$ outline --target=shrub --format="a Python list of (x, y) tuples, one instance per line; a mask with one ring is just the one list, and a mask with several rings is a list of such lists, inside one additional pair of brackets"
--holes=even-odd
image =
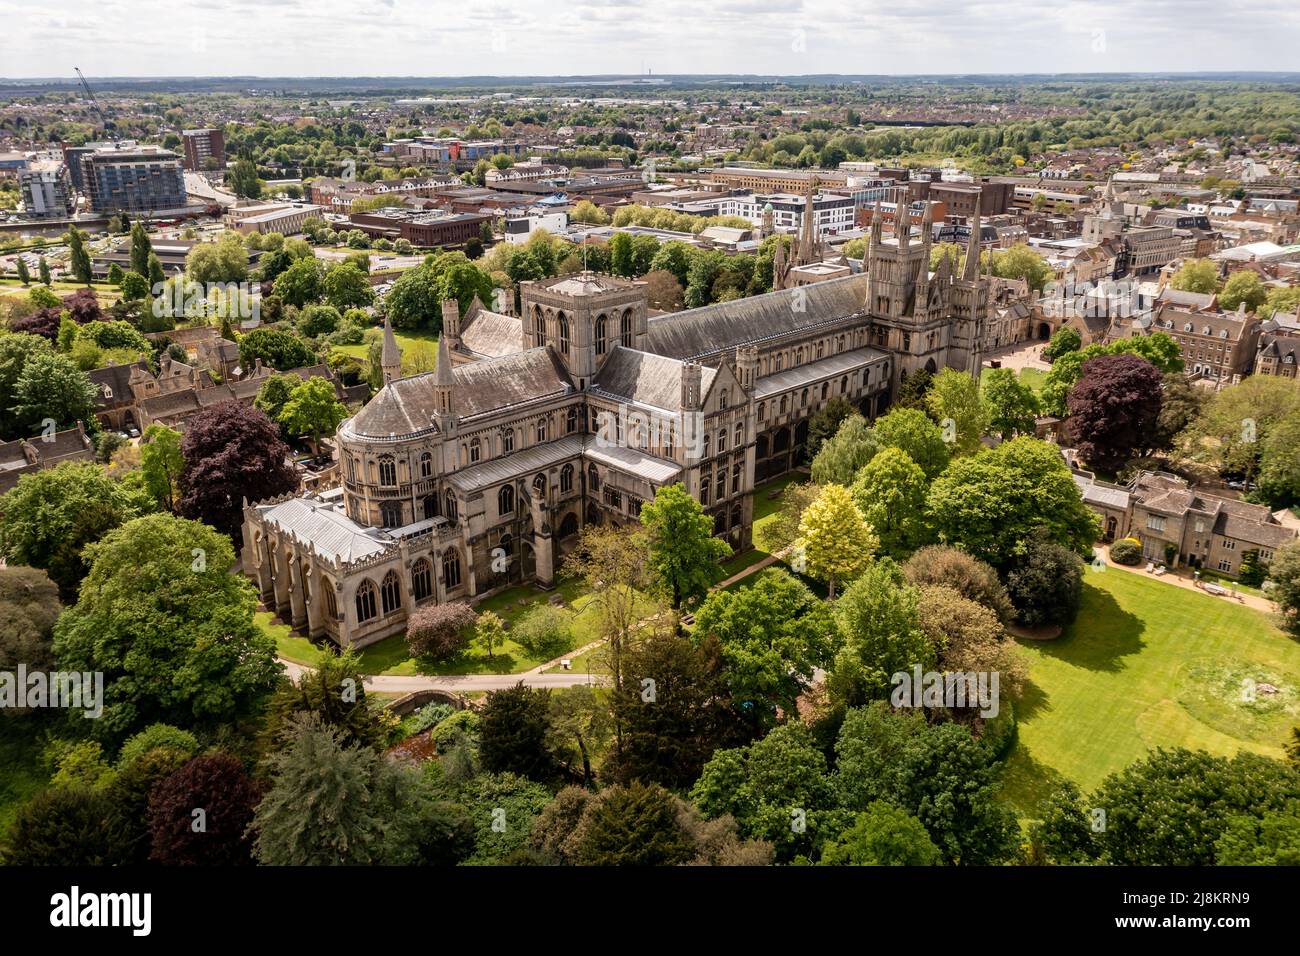
[(403, 721), (403, 729), (409, 735), (416, 735), (437, 725), (458, 712), (454, 706), (444, 702), (436, 701), (422, 707)]
[(1003, 624), (1008, 623), (1015, 617), (1015, 610), (1005, 588), (999, 580), (996, 571), (988, 564), (957, 548), (943, 545), (932, 545), (917, 550), (902, 568), (908, 583), (918, 587), (938, 585), (952, 588), (964, 597), (992, 610)]
[(1142, 554), (1141, 543), (1136, 539), (1130, 537), (1117, 540), (1110, 548), (1110, 559), (1116, 563), (1127, 566), (1136, 566), (1141, 562)]
[(572, 645), (572, 614), (558, 607), (543, 603), (528, 610), (511, 628), (511, 638), (523, 647), (534, 657), (546, 654), (553, 656), (569, 649)]
[(457, 737), (463, 734), (469, 736), (473, 741), (477, 739), (479, 716), (476, 711), (466, 709), (457, 711), (442, 721), (436, 726), (431, 734), (431, 738), (440, 752), (447, 746), (454, 742)]
[(462, 602), (427, 605), (416, 610), (408, 624), (407, 635), (408, 648), (413, 656), (441, 660), (453, 658), (469, 646), (478, 616), (468, 605)]
[(165, 748), (183, 753), (187, 757), (195, 757), (199, 752), (199, 745), (195, 737), (188, 731), (163, 723), (155, 723), (129, 738), (120, 749), (117, 760), (117, 766), (119, 770), (129, 767), (136, 759), (157, 748)]
[(1058, 625), (1063, 626), (1073, 621), (1077, 615), (1082, 593), (1083, 566), (1079, 555), (1049, 539), (1044, 532), (1033, 534), (1025, 543), (1028, 552), (1014, 564), (1007, 576), (1007, 590), (1019, 613), (1019, 620), (1024, 626)]

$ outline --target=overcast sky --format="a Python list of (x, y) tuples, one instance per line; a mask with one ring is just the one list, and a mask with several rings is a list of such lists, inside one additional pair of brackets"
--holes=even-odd
[(666, 73), (994, 73), (1248, 70), (1300, 70), (1300, 4), (1293, 0), (1077, 0), (1011, 0), (952, 3), (935, 0), (611, 0), (599, 4), (561, 0), (0, 0), (0, 77), (72, 77), (75, 65), (91, 76), (152, 75), (375, 76), (542, 75), (645, 72)]

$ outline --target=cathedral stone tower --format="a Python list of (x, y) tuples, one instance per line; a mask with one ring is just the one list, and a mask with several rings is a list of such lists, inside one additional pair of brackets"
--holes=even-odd
[(580, 390), (584, 390), (609, 353), (619, 345), (643, 351), (647, 332), (647, 293), (644, 283), (603, 274), (583, 272), (574, 275), (520, 283), (525, 348), (550, 345), (564, 364)]

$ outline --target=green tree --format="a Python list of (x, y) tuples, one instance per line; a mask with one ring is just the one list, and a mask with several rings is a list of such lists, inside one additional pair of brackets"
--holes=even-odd
[(259, 179), (255, 165), (249, 158), (240, 158), (235, 164), (228, 175), (226, 181), (227, 186), (238, 198), (255, 199), (262, 197), (264, 183)]
[(150, 272), (150, 256), (153, 251), (146, 227), (142, 221), (137, 221), (131, 225), (130, 236), (130, 267), (131, 271), (141, 276), (148, 276)]
[(853, 826), (823, 848), (820, 865), (840, 866), (932, 866), (941, 863), (941, 854), (918, 819), (905, 811), (882, 801), (875, 801), (855, 818)]
[(812, 480), (819, 485), (828, 484), (850, 485), (859, 471), (879, 450), (880, 444), (870, 425), (861, 415), (854, 415), (843, 422), (833, 436), (823, 443), (812, 463)]
[(815, 459), (823, 444), (836, 433), (845, 420), (857, 413), (852, 405), (839, 395), (833, 397), (810, 417), (807, 438), (805, 442), (805, 454), (810, 461)]
[(0, 334), (0, 434), (6, 438), (30, 436), (18, 434), (18, 422), (12, 410), (17, 400), (17, 384), (23, 372), (37, 355), (53, 355), (53, 347), (49, 339), (32, 332)]
[(475, 639), (486, 648), (489, 658), (494, 658), (494, 649), (505, 641), (504, 621), (492, 611), (484, 611), (475, 623)]
[(806, 585), (783, 570), (769, 569), (761, 572), (751, 586), (731, 591), (724, 590), (712, 592), (696, 614), (690, 637), (697, 643), (714, 638), (721, 647), (726, 681), (734, 708), (763, 730), (776, 722), (778, 709), (788, 716), (797, 713), (797, 700), (811, 684), (815, 669), (828, 665), (835, 651), (836, 625), (829, 605), (819, 600)]
[(1084, 504), (1070, 472), (1054, 445), (1023, 435), (985, 453), (957, 460), (932, 484), (927, 500), (928, 517), (942, 542), (957, 546), (996, 567), (1005, 567), (1020, 552), (1022, 544), (1037, 527), (1046, 528), (1051, 539), (1078, 553), (1085, 553), (1099, 536), (1099, 519)]
[(1082, 346), (1082, 340), (1079, 332), (1069, 326), (1062, 326), (1053, 334), (1049, 343), (1044, 349), (1042, 353), (1043, 358), (1050, 363), (1062, 355), (1079, 351)]
[(1214, 293), (1218, 289), (1219, 283), (1218, 267), (1208, 259), (1188, 259), (1175, 273), (1170, 284), (1175, 290), (1206, 294)]
[(188, 279), (204, 284), (242, 282), (248, 278), (248, 253), (240, 236), (236, 232), (223, 233), (215, 242), (200, 243), (192, 247), (186, 257), (185, 273)]
[(387, 812), (392, 807), (393, 793), (387, 782), (391, 772), (376, 750), (354, 744), (345, 746), (336, 731), (321, 722), (315, 715), (307, 714), (295, 718), (294, 734), (285, 749), (272, 754), (269, 763), (271, 787), (255, 811), (251, 829), (256, 835), (253, 852), (260, 863), (273, 866), (327, 866), (372, 864), (381, 861)]
[(1269, 570), (1269, 577), (1272, 583), (1270, 595), (1277, 605), (1276, 621), (1281, 629), (1294, 637), (1300, 637), (1300, 542), (1291, 542), (1276, 551)]
[(933, 480), (947, 467), (950, 457), (951, 445), (944, 441), (942, 429), (919, 408), (896, 407), (887, 414), (877, 419), (871, 428), (879, 447), (895, 448), (903, 452), (922, 469), (927, 481)]
[(11, 410), (19, 427), (29, 435), (41, 430), (46, 434), (74, 426), (78, 422), (91, 422), (94, 408), (95, 388), (86, 374), (68, 357), (55, 354), (35, 354), (21, 371), (14, 386), (14, 403)]
[(24, 258), (21, 255), (16, 258), (16, 269), (19, 281), (24, 287), (29, 286), (31, 282), (30, 272)]
[(322, 284), (322, 291), (327, 302), (341, 311), (354, 307), (358, 308), (370, 305), (374, 298), (368, 276), (354, 263), (346, 262), (330, 267), (325, 273)]
[(320, 457), (319, 440), (324, 435), (333, 433), (348, 413), (346, 407), (338, 400), (334, 384), (330, 380), (316, 376), (312, 376), (296, 385), (283, 406), (278, 420), (289, 434), (305, 436), (310, 440), (315, 456)]
[(178, 497), (178, 482), (185, 463), (180, 448), (181, 437), (180, 433), (159, 423), (154, 423), (146, 427), (140, 442), (140, 460), (146, 488), (153, 497), (161, 510), (173, 511)]
[(884, 697), (889, 693), (891, 676), (920, 664), (926, 670), (935, 662), (935, 651), (922, 630), (919, 615), (919, 591), (906, 584), (898, 567), (892, 560), (882, 559), (873, 565), (846, 590), (834, 607), (843, 642), (829, 671), (827, 685), (836, 701), (855, 706)]
[(290, 332), (262, 326), (241, 337), (239, 344), (240, 360), (244, 368), (250, 370), (254, 368), (256, 360), (260, 359), (273, 369), (284, 371), (310, 366), (315, 363), (316, 356), (302, 339)]
[(892, 447), (881, 450), (859, 473), (851, 489), (853, 500), (866, 522), (878, 537), (882, 551), (896, 557), (903, 557), (925, 543), (929, 535), (925, 514), (925, 507), (928, 485), (925, 472), (902, 451)]
[(92, 270), (90, 257), (85, 245), (85, 234), (73, 227), (69, 233), (69, 241), (70, 271), (77, 281), (85, 285), (89, 286), (92, 280)]
[(1255, 313), (1267, 302), (1268, 291), (1258, 273), (1250, 270), (1242, 270), (1231, 274), (1218, 297), (1220, 306), (1224, 310), (1235, 311), (1244, 303), (1247, 312)]
[(926, 404), (931, 416), (940, 423), (945, 439), (951, 439), (954, 456), (971, 455), (981, 447), (981, 440), (989, 427), (990, 415), (977, 381), (965, 373), (945, 368), (935, 376), (926, 395)]
[(635, 781), (625, 787), (616, 787), (604, 792), (584, 815), (574, 854), (575, 863), (590, 866), (670, 866), (686, 863), (694, 854), (694, 845), (680, 823), (677, 802), (664, 787)]
[(319, 259), (309, 257), (297, 259), (275, 278), (273, 287), (275, 294), (284, 302), (300, 309), (314, 302), (318, 302), (324, 293), (325, 267)]
[(18, 484), (0, 499), (0, 546), (11, 564), (22, 564), (46, 570), (65, 598), (75, 597), (78, 585), (90, 566), (87, 548), (110, 531), (140, 515), (149, 505), (109, 478), (100, 464), (67, 461), (47, 470), (39, 471), (20, 477)]
[(158, 720), (186, 727), (227, 722), (250, 713), (270, 691), (278, 676), (274, 642), (253, 620), (257, 597), (246, 578), (229, 573), (235, 555), (228, 538), (200, 523), (160, 514), (128, 521), (85, 549), (91, 567), (77, 603), (65, 612), (56, 628), (54, 650), (61, 669), (103, 672), (105, 684), (103, 715), (94, 728), (102, 735), (121, 738)]
[(556, 769), (554, 758), (549, 747), (550, 723), (550, 691), (526, 687), (522, 681), (512, 688), (490, 693), (480, 714), (479, 729), (479, 753), (483, 769), (490, 773), (510, 772), (544, 783), (553, 777)]
[(830, 597), (834, 598), (837, 583), (851, 581), (859, 576), (871, 562), (880, 545), (879, 539), (864, 520), (847, 488), (836, 484), (829, 484), (822, 487), (817, 497), (804, 512), (800, 522), (794, 564), (796, 571), (805, 571), (815, 579), (826, 582)]
[(731, 553), (726, 543), (713, 537), (713, 523), (700, 504), (687, 492), (681, 483), (658, 488), (654, 499), (642, 508), (640, 520), (646, 531), (650, 571), (654, 587), (671, 601), (675, 609), (702, 599), (713, 582), (716, 568)]
[(42, 255), (38, 262), (38, 273), (40, 282), (48, 288), (51, 284), (51, 274), (47, 260)]
[(984, 401), (989, 410), (991, 428), (1006, 440), (1018, 434), (1034, 435), (1039, 406), (1036, 393), (1028, 386), (1021, 382), (1016, 372), (1010, 369), (1001, 368), (990, 370), (984, 377), (982, 385)]

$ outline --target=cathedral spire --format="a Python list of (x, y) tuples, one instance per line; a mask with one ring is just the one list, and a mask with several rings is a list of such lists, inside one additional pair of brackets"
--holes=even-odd
[(451, 356), (446, 336), (439, 339), (437, 361), (433, 378), (435, 398), (435, 417), (442, 426), (455, 420), (455, 381)]
[(818, 251), (819, 245), (817, 234), (814, 198), (816, 188), (818, 181), (815, 176), (809, 180), (801, 223), (798, 253), (795, 264), (806, 265), (819, 259)]
[(385, 314), (383, 329), (383, 340), (381, 358), (381, 365), (383, 381), (385, 385), (401, 377), (401, 353), (394, 334), (389, 317)]
[(910, 204), (905, 194), (896, 204), (895, 221), (895, 236), (900, 251), (905, 251), (909, 248), (910, 240)]
[(977, 281), (979, 276), (981, 239), (981, 206), (982, 194), (977, 196), (973, 214), (970, 221), (970, 232), (963, 271), (963, 280), (972, 282)]
[(784, 289), (787, 270), (784, 239), (778, 236), (775, 245), (773, 261), (773, 291), (778, 291)]
[(922, 254), (917, 282), (916, 301), (916, 311), (921, 312), (928, 310), (929, 302), (930, 270), (930, 258), (932, 235), (932, 209), (931, 205), (927, 200), (923, 214), (921, 244)]

